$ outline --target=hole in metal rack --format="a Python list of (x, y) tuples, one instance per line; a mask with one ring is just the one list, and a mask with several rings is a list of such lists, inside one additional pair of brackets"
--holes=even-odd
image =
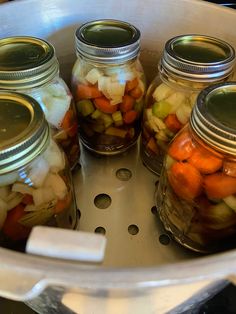
[(78, 208), (77, 211), (77, 216), (79, 220), (81, 217), (81, 212)]
[(157, 207), (155, 206), (154, 205), (151, 209), (151, 211), (153, 215), (157, 215)]
[(139, 230), (138, 226), (133, 224), (128, 226), (128, 231), (131, 235), (135, 235), (138, 234)]
[(132, 172), (129, 169), (125, 168), (121, 168), (117, 170), (116, 173), (116, 177), (121, 181), (126, 181), (130, 180), (132, 176)]
[(100, 226), (98, 227), (93, 231), (96, 233), (102, 234), (105, 235), (106, 233), (106, 229), (103, 227)]
[(161, 234), (159, 237), (159, 242), (163, 245), (168, 245), (170, 242), (171, 241), (169, 236), (166, 234)]
[(94, 203), (96, 207), (100, 209), (104, 209), (108, 208), (111, 204), (112, 199), (111, 198), (109, 195), (105, 194), (98, 194), (94, 199)]

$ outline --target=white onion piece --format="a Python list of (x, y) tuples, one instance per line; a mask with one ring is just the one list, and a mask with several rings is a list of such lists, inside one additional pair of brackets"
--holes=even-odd
[(0, 175), (0, 187), (2, 187), (12, 184), (17, 181), (18, 177), (18, 173), (16, 172), (11, 172), (13, 173), (9, 173)]
[(152, 95), (154, 99), (158, 102), (165, 99), (174, 93), (174, 90), (164, 83), (161, 84), (157, 87), (156, 88), (153, 93), (153, 95)]
[(96, 68), (94, 68), (90, 70), (85, 77), (85, 78), (89, 83), (93, 84), (93, 85), (97, 83), (100, 77), (103, 76), (103, 73)]
[(188, 105), (182, 104), (184, 105), (180, 105), (176, 112), (177, 120), (178, 118), (179, 122), (185, 125), (188, 121), (191, 113), (191, 109)]
[(35, 206), (41, 205), (41, 204), (49, 202), (55, 198), (55, 194), (53, 190), (50, 186), (46, 186), (48, 187), (44, 187), (37, 189), (36, 188), (33, 192), (33, 199)]
[(34, 189), (26, 184), (19, 182), (17, 182), (13, 184), (12, 189), (13, 192), (18, 192), (22, 194), (27, 194), (32, 195), (32, 194), (34, 190)]
[[(3, 186), (5, 187), (0, 187), (0, 198), (4, 200), (5, 200), (10, 193), (11, 192), (10, 187), (11, 186)], [(1, 177), (0, 175), (0, 179), (1, 181)]]
[(41, 156), (34, 160), (33, 163), (31, 165), (31, 169), (28, 175), (28, 177), (31, 181), (34, 187), (39, 188), (37, 187), (41, 187), (49, 171), (49, 165), (46, 159)]
[(178, 92), (173, 93), (172, 95), (165, 99), (171, 106), (172, 108), (170, 112), (171, 113), (175, 113), (178, 107), (184, 103), (185, 103), (186, 99), (186, 97), (184, 93)]
[(45, 181), (45, 187), (50, 188), (52, 188), (53, 191), (56, 196), (60, 199), (64, 199), (67, 193), (67, 187), (64, 181), (59, 175), (51, 173), (50, 172)]
[(46, 150), (43, 155), (49, 166), (51, 172), (52, 172), (56, 173), (65, 168), (65, 160), (64, 155), (56, 144), (52, 139), (49, 146)]

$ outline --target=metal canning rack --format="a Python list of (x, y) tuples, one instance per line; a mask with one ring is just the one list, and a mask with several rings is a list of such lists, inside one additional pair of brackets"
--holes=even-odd
[(102, 266), (125, 267), (152, 266), (161, 265), (198, 257), (202, 255), (190, 251), (177, 244), (164, 229), (158, 218), (157, 210), (154, 197), (155, 190), (158, 178), (145, 167), (140, 158), (138, 143), (129, 150), (121, 155), (113, 156), (98, 156), (81, 147), (81, 156), (80, 158), (81, 168), (74, 173), (74, 184), (78, 211), (80, 219), (77, 228), (82, 231), (96, 232), (105, 234), (107, 238), (107, 244), (105, 258)]

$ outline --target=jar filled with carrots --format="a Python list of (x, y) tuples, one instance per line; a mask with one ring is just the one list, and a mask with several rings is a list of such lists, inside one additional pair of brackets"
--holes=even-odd
[(148, 88), (145, 104), (141, 146), (141, 156), (143, 161), (147, 168), (156, 174), (160, 175), (164, 156), (169, 143), (176, 133), (188, 122), (191, 111), (197, 96), (201, 90), (212, 84), (223, 82), (228, 80), (232, 77), (235, 60), (235, 53), (233, 47), (229, 44), (219, 39), (203, 35), (196, 35), (182, 35), (172, 38), (166, 42), (162, 56), (159, 63), (159, 69), (158, 74)]
[(0, 245), (6, 247), (14, 249), (24, 249), (25, 243), (32, 228), (37, 225), (44, 225), (57, 226), (71, 229), (75, 227), (76, 219), (76, 210), (71, 177), (70, 170), (65, 154), (60, 148), (51, 136), (49, 126), (39, 103), (29, 96), (22, 94), (10, 92), (0, 92), (0, 120), (1, 124), (0, 133)]
[(189, 124), (182, 129), (173, 139), (166, 155), (157, 193), (157, 201), (160, 217), (166, 229), (172, 233), (175, 239), (183, 245), (193, 250), (203, 252), (209, 252), (231, 246), (236, 233), (236, 107), (236, 82), (230, 82), (213, 85), (202, 91), (199, 95), (191, 115)]
[(23, 36), (11, 37), (0, 39), (0, 90), (14, 91), (29, 95), (39, 102), (49, 123), (54, 139), (61, 145), (67, 156), (71, 169), (78, 163), (79, 156), (78, 125), (75, 107), (71, 92), (64, 81), (60, 76), (58, 60), (57, 60), (54, 47), (49, 43), (39, 38)]
[(75, 37), (76, 39), (77, 60), (73, 68), (72, 75), (72, 89), (76, 105), (78, 116), (80, 138), (83, 145), (88, 149), (93, 152), (104, 155), (113, 155), (123, 152), (136, 143), (141, 130), (141, 120), (143, 105), (143, 101), (145, 90), (145, 83), (143, 70), (138, 58), (140, 47), (140, 31), (135, 27), (125, 22), (116, 20), (98, 20), (86, 23), (77, 29)]

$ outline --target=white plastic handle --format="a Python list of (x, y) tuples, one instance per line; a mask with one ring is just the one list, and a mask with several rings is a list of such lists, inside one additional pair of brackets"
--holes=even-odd
[(106, 244), (106, 239), (104, 235), (72, 230), (42, 226), (35, 226), (32, 231), (27, 242), (26, 248), (26, 252), (32, 254), (50, 257), (57, 258), (80, 261), (93, 262), (99, 262), (103, 261), (105, 252)]

